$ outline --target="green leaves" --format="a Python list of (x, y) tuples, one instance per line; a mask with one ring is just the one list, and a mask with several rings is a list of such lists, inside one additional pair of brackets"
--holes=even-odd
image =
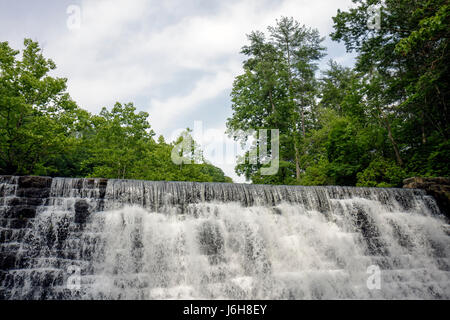
[[(397, 185), (399, 181), (393, 178), (395, 170), (389, 170), (391, 158), (402, 168), (412, 174), (433, 175), (450, 175), (442, 161), (446, 146), (450, 133), (448, 105), (448, 72), (449, 6), (448, 1), (442, 0), (413, 1), (401, 0), (385, 0), (381, 18), (381, 28), (377, 31), (368, 29), (365, 17), (368, 5), (381, 1), (356, 0), (356, 7), (345, 12), (340, 11), (333, 19), (335, 30), (331, 35), (334, 40), (343, 41), (349, 51), (353, 50), (358, 53), (356, 69), (363, 80), (360, 87), (354, 87), (351, 91), (360, 92), (360, 105), (364, 105), (365, 120), (361, 123), (378, 124), (385, 129), (384, 140), (390, 144), (392, 148), (386, 149), (386, 143), (377, 145), (373, 152), (379, 155), (373, 159), (373, 163), (360, 176), (359, 184), (369, 185), (384, 183), (388, 185)], [(355, 117), (363, 119), (363, 114), (353, 113)], [(351, 95), (345, 94), (348, 102)]]
[(387, 160), (382, 158), (378, 158), (373, 160), (367, 168), (363, 171), (357, 174), (358, 181), (356, 185), (358, 186), (373, 187), (401, 187), (404, 179), (408, 177), (404, 169), (397, 166), (394, 161)]
[[(354, 8), (336, 13), (332, 39), (343, 42), (348, 50), (357, 53), (355, 69), (345, 68), (332, 61), (318, 79), (318, 61), (324, 57), (323, 39), (316, 30), (303, 25), (292, 18), (282, 17), (264, 33), (256, 30), (248, 35), (248, 43), (240, 50), (245, 57), (241, 74), (235, 78), (231, 94), (233, 115), (227, 120), (228, 133), (233, 134), (240, 130), (280, 129), (280, 161), (278, 173), (272, 176), (261, 175), (262, 162), (239, 164), (234, 170), (256, 183), (279, 184), (335, 184), (369, 186), (399, 186), (403, 178), (409, 175), (448, 175), (450, 123), (448, 106), (449, 88), (449, 5), (447, 0), (385, 0), (382, 5), (380, 29), (368, 27), (369, 7), (381, 4), (381, 0), (354, 0)], [(221, 171), (196, 154), (197, 164), (176, 164), (171, 161), (172, 150), (179, 141), (169, 143), (160, 137), (156, 142), (147, 113), (138, 111), (132, 103), (117, 103), (110, 109), (105, 108), (96, 116), (78, 107), (67, 92), (66, 79), (51, 77), (50, 72), (56, 68), (53, 61), (44, 57), (38, 43), (25, 38), (23, 52), (11, 49), (7, 42), (0, 42), (0, 174), (28, 174), (162, 180), (201, 181), (231, 181)], [(187, 138), (191, 134), (188, 130), (182, 134)], [(256, 143), (251, 151), (259, 150)], [(237, 137), (242, 143), (246, 138)]]
[(66, 80), (61, 78), (52, 78), (46, 74), (56, 67), (51, 60), (46, 60), (42, 55), (38, 44), (29, 39), (25, 39), (24, 43), (25, 47), (21, 60), (17, 60), (18, 51), (12, 50), (5, 41), (0, 44), (0, 65), (1, 69), (0, 80), (0, 173), (12, 173), (21, 174), (30, 173), (49, 174), (55, 171), (53, 165), (48, 163), (45, 159), (56, 153), (60, 152), (65, 138), (63, 124), (59, 122), (60, 117), (66, 112), (70, 99), (65, 92), (66, 86)]
[[(419, 24), (419, 28), (411, 32), (409, 36), (400, 40), (397, 44), (395, 50), (404, 55), (410, 54), (412, 50), (422, 45), (428, 41), (435, 41), (440, 38), (444, 37), (448, 34), (450, 15), (450, 5), (446, 4), (442, 5), (437, 11), (433, 10), (432, 5), (433, 1), (428, 1), (426, 7), (417, 9), (415, 15), (421, 18)], [(426, 16), (425, 9), (432, 10), (435, 12), (433, 16)]]
[(116, 103), (111, 110), (103, 108), (99, 115), (93, 115), (78, 107), (66, 91), (66, 79), (52, 77), (47, 74), (56, 67), (53, 61), (44, 58), (38, 43), (25, 38), (22, 59), (18, 59), (19, 52), (10, 48), (7, 42), (0, 43), (0, 174), (28, 174), (58, 176), (120, 178), (158, 180), (205, 181), (230, 182), (220, 169), (206, 163), (190, 165), (180, 167), (172, 163), (170, 155), (173, 145), (165, 142), (160, 138), (157, 144), (153, 138), (155, 134), (151, 129), (147, 112), (138, 112), (132, 103)]
[[(244, 175), (255, 183), (270, 183), (274, 184), (287, 183), (298, 183), (299, 173), (300, 168), (298, 147), (304, 134), (314, 122), (312, 115), (316, 96), (316, 83), (314, 74), (317, 68), (317, 62), (323, 55), (322, 39), (319, 35), (318, 31), (301, 25), (292, 18), (283, 17), (272, 27), (268, 27), (269, 37), (259, 31), (254, 31), (248, 35), (249, 44), (243, 47), (241, 52), (248, 57), (243, 64), (243, 73), (235, 78), (231, 95), (233, 114), (227, 121), (228, 130), (232, 135), (235, 131), (265, 128), (275, 128), (280, 130), (280, 139), (286, 143), (280, 150), (280, 157), (282, 161), (277, 177), (261, 177), (259, 171), (263, 164), (241, 164), (236, 167), (236, 173)], [(294, 172), (292, 177), (292, 161), (295, 161)]]

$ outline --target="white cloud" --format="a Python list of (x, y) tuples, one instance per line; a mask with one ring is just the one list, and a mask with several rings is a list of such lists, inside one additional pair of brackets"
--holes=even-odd
[[(240, 48), (246, 42), (245, 35), (254, 29), (264, 29), (282, 15), (291, 15), (309, 25), (317, 27), (323, 32), (329, 32), (331, 27), (330, 17), (335, 13), (337, 5), (335, 0), (312, 1), (287, 0), (271, 6), (266, 10), (259, 0), (246, 0), (235, 3), (226, 2), (220, 6), (220, 10), (209, 15), (201, 14), (182, 17), (160, 29), (152, 28), (151, 16), (169, 14), (163, 10), (174, 8), (181, 3), (170, 1), (161, 6), (144, 0), (132, 1), (121, 0), (109, 1), (83, 1), (81, 6), (82, 12), (82, 28), (74, 31), (63, 30), (59, 38), (49, 42), (47, 51), (58, 63), (60, 73), (68, 76), (70, 92), (81, 105), (93, 111), (116, 100), (131, 100), (138, 95), (147, 97), (156, 105), (149, 105), (151, 110), (162, 102), (152, 98), (152, 88), (159, 85), (170, 82), (175, 73), (187, 68), (203, 71), (208, 74), (215, 73), (214, 79), (223, 78), (223, 74), (232, 71), (234, 76), (242, 58), (239, 54)], [(181, 105), (193, 107), (191, 101), (200, 102), (201, 96), (194, 92), (186, 95), (184, 103), (175, 92), (166, 98), (167, 104), (176, 101)], [(193, 90), (198, 90), (205, 85), (205, 78), (201, 78)], [(231, 86), (232, 78), (222, 89), (227, 90)], [(203, 100), (210, 99), (211, 95), (205, 95)], [(220, 90), (207, 91), (220, 94)], [(182, 2), (188, 6), (189, 2)]]
[[(215, 97), (225, 89), (229, 87), (231, 82), (233, 81), (233, 77), (231, 73), (225, 71), (216, 74), (211, 77), (209, 76), (202, 79), (196, 84), (194, 89), (187, 96), (174, 96), (162, 101), (156, 99), (152, 100), (150, 104), (151, 106), (149, 112), (153, 120), (153, 126), (157, 132), (168, 126), (173, 119), (181, 117), (185, 118), (189, 118), (189, 114), (201, 102)], [(186, 126), (191, 126), (190, 124)]]
[[(170, 1), (122, 0), (83, 0), (81, 4), (82, 20), (80, 29), (71, 31), (64, 25), (48, 34), (40, 35), (37, 39), (44, 44), (45, 55), (52, 58), (58, 65), (57, 74), (68, 78), (69, 93), (84, 108), (97, 113), (102, 106), (112, 106), (115, 101), (129, 102), (140, 98), (138, 107), (150, 113), (151, 123), (158, 133), (174, 131), (175, 119), (185, 121), (185, 127), (191, 126), (195, 119), (191, 116), (199, 107), (230, 90), (234, 77), (241, 72), (242, 57), (239, 53), (241, 48), (246, 42), (246, 34), (253, 30), (266, 30), (267, 25), (273, 25), (281, 15), (290, 16), (309, 26), (317, 28), (325, 37), (332, 29), (332, 18), (338, 8), (346, 8), (351, 5), (351, 0), (301, 0), (267, 1), (255, 0), (204, 2), (201, 6), (199, 1), (192, 2), (181, 0)], [(197, 76), (189, 83), (174, 83), (177, 74), (194, 71)], [(169, 90), (157, 95), (156, 91), (170, 84), (171, 88), (192, 88), (188, 93)], [(230, 100), (224, 100), (222, 104), (213, 106), (218, 110), (231, 109)], [(220, 119), (221, 127), (227, 119)], [(210, 116), (214, 117), (214, 110)]]

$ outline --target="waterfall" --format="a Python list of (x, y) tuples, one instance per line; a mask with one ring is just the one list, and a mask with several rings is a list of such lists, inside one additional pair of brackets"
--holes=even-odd
[(0, 299), (450, 299), (450, 230), (447, 219), (439, 211), (434, 199), (421, 190), (385, 188), (277, 186), (216, 183), (181, 182), (0, 176)]

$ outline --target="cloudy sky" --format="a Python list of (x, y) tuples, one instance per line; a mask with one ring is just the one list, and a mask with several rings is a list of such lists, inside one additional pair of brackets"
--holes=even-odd
[[(150, 123), (158, 135), (163, 134), (169, 141), (176, 129), (194, 127), (194, 121), (202, 121), (204, 130), (223, 132), (227, 118), (231, 116), (231, 105), (229, 96), (234, 77), (241, 73), (243, 57), (239, 52), (241, 47), (246, 44), (246, 35), (253, 30), (266, 30), (267, 25), (273, 25), (280, 16), (291, 16), (302, 23), (318, 29), (325, 40), (328, 54), (321, 63), (322, 69), (330, 58), (348, 66), (353, 63), (353, 56), (346, 53), (343, 45), (332, 42), (328, 37), (332, 29), (332, 19), (338, 8), (347, 9), (351, 4), (351, 0), (159, 0), (132, 0), (12, 1), (0, 0), (0, 41), (8, 41), (13, 48), (22, 48), (23, 39), (27, 37), (40, 42), (46, 57), (53, 59), (58, 67), (55, 75), (68, 78), (69, 93), (80, 106), (92, 112), (97, 112), (103, 107), (111, 107), (116, 101), (133, 102), (137, 108), (150, 113)], [(244, 181), (234, 173), (232, 162), (228, 160), (216, 164), (236, 181)], [(81, 20), (77, 20), (79, 8)]]

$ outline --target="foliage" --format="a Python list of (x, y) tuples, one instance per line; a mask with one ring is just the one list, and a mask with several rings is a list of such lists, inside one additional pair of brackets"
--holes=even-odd
[[(265, 32), (255, 31), (248, 34), (248, 42), (240, 52), (245, 55), (241, 74), (235, 78), (231, 94), (232, 115), (227, 121), (227, 132), (242, 143), (248, 142), (241, 131), (265, 129), (280, 129), (279, 171), (276, 175), (266, 176), (261, 174), (261, 169), (268, 165), (259, 159), (256, 163), (245, 162), (236, 166), (235, 171), (254, 183), (275, 184), (386, 186), (400, 186), (403, 178), (414, 175), (429, 176), (449, 176), (450, 134), (448, 102), (449, 90), (449, 5), (447, 0), (412, 1), (408, 0), (353, 0), (354, 6), (346, 11), (339, 10), (333, 20), (335, 26), (330, 38), (344, 43), (348, 51), (357, 54), (354, 68), (344, 67), (330, 60), (326, 69), (318, 71), (318, 63), (324, 56), (323, 39), (316, 30), (308, 27), (289, 17), (282, 17)], [(105, 108), (98, 114), (94, 115), (78, 107), (66, 91), (66, 79), (49, 76), (56, 65), (44, 57), (37, 43), (26, 38), (21, 56), (5, 42), (0, 42), (0, 174), (27, 174), (163, 180), (230, 182), (221, 170), (206, 161), (201, 154), (188, 150), (181, 155), (196, 159), (192, 164), (176, 164), (171, 161), (171, 152), (182, 139), (192, 139), (190, 130), (186, 130), (176, 142), (168, 143), (160, 136), (156, 141), (146, 113), (137, 111), (132, 103), (118, 103), (109, 110)], [(379, 4), (382, 13), (380, 28), (369, 28), (368, 7)], [(261, 142), (254, 142), (245, 156), (246, 160), (261, 149)]]
[[(317, 62), (323, 55), (324, 48), (320, 45), (323, 40), (319, 35), (318, 31), (301, 25), (292, 18), (282, 17), (274, 26), (268, 27), (269, 37), (259, 31), (253, 32), (248, 35), (249, 45), (244, 46), (241, 52), (247, 56), (243, 66), (244, 72), (235, 79), (231, 95), (233, 114), (227, 121), (227, 126), (230, 134), (240, 139), (235, 133), (240, 130), (257, 130), (261, 128), (272, 129), (279, 129), (280, 135), (280, 166), (277, 176), (261, 176), (260, 169), (264, 164), (259, 161), (255, 164), (246, 163), (236, 166), (236, 173), (244, 175), (255, 183), (288, 184), (298, 184), (302, 168), (300, 161), (301, 152), (300, 148), (301, 142), (305, 137), (306, 132), (314, 123), (313, 107), (316, 88), (316, 81), (314, 74), (317, 69)], [(259, 145), (252, 147), (258, 151)]]
[[(232, 91), (233, 115), (228, 121), (229, 130), (268, 128), (280, 128), (280, 169), (276, 177), (262, 177), (259, 172), (261, 165), (239, 164), (235, 171), (258, 183), (320, 185), (400, 186), (403, 178), (414, 175), (431, 176), (449, 176), (449, 142), (448, 79), (449, 3), (444, 0), (411, 1), (407, 0), (353, 0), (356, 6), (346, 11), (339, 10), (333, 19), (334, 29), (331, 35), (333, 40), (343, 42), (348, 50), (357, 53), (355, 68), (343, 67), (331, 60), (327, 69), (317, 74), (317, 61), (322, 58), (321, 39), (317, 31), (303, 26), (291, 18), (282, 17), (274, 27), (269, 27), (270, 39), (260, 32), (253, 32), (248, 37), (250, 43), (241, 50), (248, 57), (243, 66), (244, 72), (236, 78)], [(381, 6), (381, 24), (379, 29), (368, 27), (369, 6)]]
[(393, 161), (381, 158), (373, 160), (365, 170), (357, 174), (358, 181), (356, 185), (358, 186), (377, 187), (401, 187), (403, 179), (407, 177), (405, 170), (401, 168)]
[(24, 174), (78, 177), (93, 177), (160, 180), (232, 182), (220, 169), (200, 159), (197, 164), (177, 165), (171, 161), (171, 152), (176, 142), (167, 144), (162, 136), (156, 141), (148, 119), (149, 115), (144, 112), (138, 112), (132, 103), (116, 103), (111, 110), (105, 108), (97, 115), (93, 115), (78, 107), (66, 91), (66, 79), (50, 77), (49, 73), (57, 67), (52, 61), (44, 58), (38, 44), (25, 38), (22, 59), (17, 58), (19, 52), (10, 48), (7, 42), (0, 42), (0, 174)]

